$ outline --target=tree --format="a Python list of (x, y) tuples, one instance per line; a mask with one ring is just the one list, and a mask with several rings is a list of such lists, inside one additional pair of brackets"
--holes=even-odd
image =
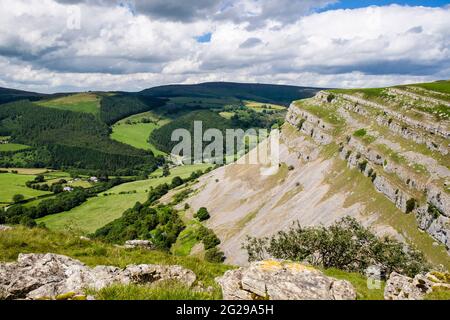
[(177, 176), (172, 179), (171, 187), (174, 188), (175, 188), (183, 184), (184, 182), (182, 178), (178, 176)]
[(17, 195), (14, 195), (12, 199), (14, 203), (18, 203), (22, 202), (25, 198), (24, 195), (20, 194), (15, 194)]
[(166, 163), (163, 167), (163, 176), (166, 177), (170, 175), (170, 172), (169, 167)]
[(206, 251), (205, 256), (205, 260), (209, 262), (217, 263), (221, 263), (225, 260), (225, 256), (223, 252), (218, 249), (219, 248), (214, 247)]
[(61, 193), (64, 191), (63, 185), (59, 183), (56, 183), (51, 186), (50, 191), (56, 194)]
[(370, 265), (378, 265), (387, 276), (393, 271), (410, 276), (426, 271), (429, 267), (422, 253), (410, 247), (405, 247), (405, 245), (397, 240), (386, 237), (379, 238), (353, 218), (346, 217), (327, 228), (323, 227), (317, 227), (303, 228), (297, 223), (288, 230), (279, 232), (270, 238), (261, 239), (248, 237), (242, 248), (247, 250), (250, 261), (261, 260), (271, 257), (287, 260), (298, 261), (305, 261), (324, 268), (336, 268), (350, 272), (358, 272), (363, 274)]
[(194, 216), (196, 218), (200, 220), (198, 221), (204, 221), (209, 219), (210, 217), (210, 215), (207, 209), (208, 208), (203, 207), (201, 208), (200, 208)]

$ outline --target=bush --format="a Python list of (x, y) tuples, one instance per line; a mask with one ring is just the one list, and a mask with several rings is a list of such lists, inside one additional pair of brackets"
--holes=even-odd
[(204, 237), (202, 241), (204, 245), (206, 250), (212, 249), (221, 243), (220, 239), (212, 232), (211, 232), (205, 237)]
[(366, 135), (367, 133), (366, 129), (362, 128), (364, 129), (360, 129), (354, 132), (353, 135), (353, 136), (358, 137), (362, 137)]
[(182, 178), (178, 176), (177, 176), (172, 179), (171, 188), (175, 188), (183, 184), (184, 182)]
[(195, 218), (199, 219), (199, 221), (204, 221), (209, 219), (210, 217), (208, 210), (204, 207), (203, 207), (198, 210), (198, 212), (194, 215), (194, 219)]
[(223, 252), (218, 249), (219, 248), (214, 247), (206, 251), (205, 256), (205, 260), (209, 262), (217, 263), (221, 263), (225, 260), (225, 256)]
[(407, 200), (406, 205), (406, 213), (410, 213), (411, 212), (415, 209), (416, 205), (416, 200), (414, 198), (410, 198), (412, 199)]
[(247, 250), (250, 261), (261, 260), (271, 257), (295, 261), (304, 261), (323, 268), (336, 268), (350, 272), (358, 272), (363, 274), (370, 265), (376, 265), (381, 267), (384, 274), (389, 274), (394, 271), (411, 276), (427, 270), (429, 267), (424, 258), (422, 253), (412, 248), (408, 248), (401, 242), (387, 237), (379, 238), (368, 229), (359, 224), (354, 218), (346, 217), (333, 224), (329, 228), (319, 227), (302, 228), (298, 223), (293, 225), (288, 231), (281, 231), (270, 238), (261, 239), (248, 237), (242, 248)]
[(12, 199), (14, 203), (18, 203), (23, 201), (25, 199), (24, 195), (20, 194), (15, 194), (17, 195), (14, 195)]
[(221, 243), (220, 239), (215, 235), (214, 231), (203, 226), (201, 226), (197, 232), (197, 240), (202, 241), (206, 250), (212, 249)]

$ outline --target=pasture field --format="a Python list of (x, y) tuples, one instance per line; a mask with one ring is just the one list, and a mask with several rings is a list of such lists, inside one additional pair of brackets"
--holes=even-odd
[(96, 197), (88, 199), (88, 201), (77, 207), (69, 211), (47, 216), (37, 220), (38, 223), (43, 222), (49, 229), (59, 231), (70, 230), (81, 233), (91, 233), (108, 223), (120, 217), (125, 210), (133, 206), (138, 201), (142, 202), (146, 200), (146, 193), (136, 193), (138, 194), (108, 195), (109, 196), (100, 195)]
[(253, 111), (261, 112), (265, 110), (281, 111), (286, 109), (286, 107), (279, 105), (267, 103), (258, 102), (254, 101), (244, 101), (246, 107), (255, 110)]
[(67, 212), (47, 216), (36, 221), (45, 223), (48, 228), (60, 231), (70, 229), (80, 233), (91, 233), (108, 223), (120, 217), (126, 209), (130, 208), (137, 202), (144, 202), (147, 198), (147, 190), (160, 184), (165, 183), (170, 183), (174, 176), (179, 176), (185, 178), (189, 177), (192, 172), (198, 170), (203, 170), (211, 166), (206, 164), (178, 167), (171, 170), (171, 175), (167, 177), (160, 177), (161, 172), (156, 172), (152, 178), (147, 180), (132, 182), (117, 186), (105, 192), (108, 195), (101, 194), (97, 197), (91, 198), (80, 206), (73, 209)]
[(117, 186), (107, 191), (109, 193), (113, 193), (117, 194), (123, 192), (130, 192), (135, 191), (139, 193), (150, 189), (150, 187), (155, 187), (160, 184), (166, 183), (170, 183), (174, 176), (179, 176), (182, 178), (188, 178), (192, 172), (199, 170), (205, 170), (212, 165), (206, 164), (198, 164), (194, 165), (179, 166), (170, 170), (170, 176), (166, 177), (162, 177), (162, 170), (160, 169), (157, 170), (152, 174), (150, 179), (146, 180), (137, 181), (124, 184)]
[[(169, 122), (169, 120), (159, 118), (151, 112), (146, 112), (136, 115), (134, 115), (120, 121), (113, 125), (112, 130), (111, 139), (127, 144), (140, 149), (151, 150), (156, 155), (165, 155), (165, 153), (159, 150), (153, 145), (148, 142), (148, 139), (152, 131)], [(142, 122), (142, 119), (148, 119), (153, 122), (146, 123)]]
[(0, 144), (0, 152), (7, 152), (25, 150), (30, 148), (29, 146), (21, 144), (9, 143), (5, 144)]
[(99, 106), (101, 98), (97, 95), (92, 93), (78, 93), (59, 98), (54, 99), (35, 102), (35, 104), (40, 106), (58, 109), (95, 114), (99, 114)]
[(229, 120), (232, 118), (235, 113), (233, 112), (222, 112), (218, 113), (221, 114), (219, 115), (226, 119)]
[[(0, 168), (1, 171), (9, 171), (7, 172), (17, 171), (18, 174), (23, 175), (35, 175), (47, 173), (48, 169), (42, 168)], [(28, 179), (31, 180), (32, 178)]]
[(50, 192), (36, 190), (26, 187), (25, 183), (30, 180), (34, 179), (36, 175), (26, 174), (22, 174), (4, 173), (0, 175), (0, 202), (5, 203), (12, 202), (12, 197), (17, 194), (20, 194), (24, 195), (25, 199), (33, 198), (41, 195), (50, 194)]

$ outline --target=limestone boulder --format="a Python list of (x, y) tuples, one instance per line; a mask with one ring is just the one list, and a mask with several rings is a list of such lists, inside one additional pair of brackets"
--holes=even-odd
[(229, 300), (258, 300), (262, 299), (279, 300), (352, 300), (356, 299), (356, 291), (349, 282), (332, 278), (325, 275), (312, 267), (297, 263), (270, 260), (266, 261), (252, 263), (247, 267), (235, 270), (227, 271), (224, 276), (217, 279), (217, 282), (221, 285), (224, 299)]
[(139, 284), (144, 285), (169, 280), (178, 281), (191, 287), (196, 280), (196, 275), (191, 271), (180, 266), (156, 265), (131, 265), (123, 269), (111, 266), (98, 266), (94, 268), (90, 268), (79, 261), (65, 256), (54, 254), (19, 254), (17, 262), (0, 264), (0, 299), (54, 299), (59, 296), (71, 294), (75, 296), (83, 295), (86, 289), (100, 290), (113, 284)]

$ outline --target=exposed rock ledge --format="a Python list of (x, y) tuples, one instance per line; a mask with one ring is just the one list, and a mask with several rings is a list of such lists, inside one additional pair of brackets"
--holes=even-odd
[(447, 273), (431, 272), (424, 275), (420, 274), (412, 278), (393, 272), (390, 276), (386, 284), (384, 295), (384, 300), (423, 300), (426, 294), (433, 292), (435, 290), (450, 290), (450, 274)]
[(3, 231), (7, 231), (12, 230), (12, 227), (4, 225), (0, 225), (0, 232)]
[(272, 260), (257, 262), (252, 263), (247, 267), (235, 270), (227, 271), (224, 276), (216, 279), (222, 288), (224, 300), (259, 300), (263, 299), (278, 300), (352, 300), (356, 299), (356, 292), (352, 285), (347, 281), (334, 279), (326, 276), (321, 272), (312, 267), (297, 263), (284, 262)]
[(113, 284), (149, 284), (167, 280), (177, 280), (191, 287), (196, 280), (196, 275), (191, 271), (180, 266), (154, 265), (129, 265), (125, 269), (109, 266), (99, 266), (91, 268), (78, 261), (65, 256), (53, 254), (20, 254), (16, 263), (0, 264), (0, 299), (52, 299), (63, 296), (84, 298), (84, 290), (88, 288), (99, 290)]

